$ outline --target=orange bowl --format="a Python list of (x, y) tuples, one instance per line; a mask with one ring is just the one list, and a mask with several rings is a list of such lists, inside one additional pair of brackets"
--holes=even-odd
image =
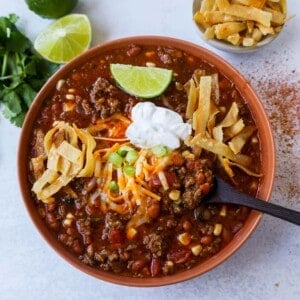
[(256, 123), (261, 143), (261, 156), (263, 177), (260, 184), (257, 197), (268, 201), (270, 196), (273, 184), (275, 168), (275, 150), (270, 125), (263, 107), (255, 92), (247, 81), (239, 72), (223, 59), (204, 48), (188, 42), (168, 37), (152, 36), (139, 36), (119, 39), (101, 44), (87, 51), (64, 66), (52, 76), (40, 91), (27, 114), (22, 130), (19, 143), (18, 154), (18, 177), (20, 189), (24, 203), (31, 219), (42, 236), (51, 247), (64, 259), (76, 268), (90, 275), (102, 280), (122, 285), (143, 287), (160, 286), (181, 282), (198, 276), (216, 267), (227, 259), (240, 248), (253, 232), (261, 219), (261, 214), (255, 211), (251, 211), (244, 225), (241, 229), (234, 237), (232, 241), (219, 252), (202, 263), (184, 271), (163, 277), (153, 278), (136, 278), (126, 277), (92, 268), (82, 263), (58, 242), (55, 236), (50, 231), (40, 217), (33, 201), (27, 174), (28, 170), (29, 145), (32, 132), (35, 122), (44, 101), (51, 93), (55, 89), (57, 81), (63, 77), (76, 67), (80, 66), (88, 60), (106, 51), (126, 46), (130, 44), (149, 45), (171, 46), (203, 60), (217, 68), (226, 77), (236, 85), (248, 106)]

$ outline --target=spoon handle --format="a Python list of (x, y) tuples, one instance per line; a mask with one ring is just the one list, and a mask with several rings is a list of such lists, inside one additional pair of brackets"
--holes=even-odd
[(300, 212), (290, 209), (255, 198), (248, 195), (240, 192), (236, 190), (222, 180), (218, 178), (217, 181), (217, 191), (220, 191), (220, 193), (217, 192), (208, 202), (221, 203), (230, 203), (245, 206), (253, 209), (285, 220), (300, 226)]

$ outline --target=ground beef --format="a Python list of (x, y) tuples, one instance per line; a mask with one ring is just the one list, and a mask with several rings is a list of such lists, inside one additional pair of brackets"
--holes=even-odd
[(92, 236), (91, 223), (89, 219), (79, 219), (76, 223), (78, 232), (80, 233), (83, 239), (85, 245), (86, 244), (91, 244), (92, 242)]
[(164, 64), (171, 64), (177, 61), (178, 61), (178, 59), (182, 58), (183, 55), (181, 51), (176, 49), (163, 47), (159, 47), (157, 52), (160, 59)]
[(121, 220), (120, 215), (114, 212), (109, 212), (105, 215), (104, 228), (102, 232), (102, 239), (104, 240), (109, 239), (110, 233), (113, 230), (122, 230), (124, 229), (124, 225)]
[(106, 118), (117, 112), (119, 112), (121, 108), (121, 104), (119, 99), (113, 95), (118, 92), (118, 88), (113, 85), (106, 79), (102, 77), (99, 77), (94, 84), (90, 93), (90, 99), (91, 101), (94, 105), (95, 109), (100, 116), (102, 118)]
[(120, 111), (120, 102), (118, 99), (109, 97), (110, 98), (105, 98), (103, 97), (96, 100), (94, 105), (97, 112), (100, 116), (103, 119), (108, 117), (119, 111)]
[(90, 103), (87, 99), (81, 99), (81, 101), (79, 103), (80, 108), (79, 109), (83, 111), (83, 113), (87, 115), (91, 115), (93, 113), (93, 109)]
[(94, 104), (95, 103), (97, 99), (101, 98), (104, 96), (108, 95), (115, 90), (116, 90), (116, 87), (111, 84), (108, 80), (102, 77), (98, 77), (98, 78), (94, 84), (92, 90), (90, 94), (91, 100)]
[(143, 238), (143, 243), (146, 247), (153, 255), (155, 257), (160, 257), (162, 256), (166, 246), (162, 234), (159, 235), (155, 233), (150, 233)]
[(199, 205), (203, 197), (208, 193), (211, 188), (213, 184), (213, 175), (207, 160), (194, 159), (196, 160), (187, 160), (185, 166), (187, 172), (179, 171), (179, 176), (184, 172), (184, 177), (181, 177), (184, 188), (184, 191), (182, 197), (183, 205), (189, 209), (193, 209)]

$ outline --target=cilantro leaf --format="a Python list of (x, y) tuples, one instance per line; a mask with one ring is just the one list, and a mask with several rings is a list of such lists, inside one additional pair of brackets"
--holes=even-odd
[(3, 116), (9, 119), (14, 125), (21, 127), (27, 111), (39, 90), (51, 75), (58, 69), (59, 65), (45, 60), (35, 50), (31, 42), (18, 28), (16, 24), (19, 16), (11, 14), (7, 17), (0, 17), (0, 60), (1, 64), (0, 71), (0, 105), (2, 102), (2, 110)]

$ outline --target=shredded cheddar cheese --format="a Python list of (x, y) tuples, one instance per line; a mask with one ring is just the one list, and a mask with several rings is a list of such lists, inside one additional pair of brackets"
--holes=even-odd
[[(87, 200), (92, 206), (95, 201), (100, 201), (99, 209), (104, 213), (111, 209), (121, 214), (132, 214), (127, 226), (128, 233), (134, 232), (134, 228), (150, 220), (147, 211), (147, 199), (150, 198), (155, 201), (160, 201), (161, 197), (150, 189), (149, 182), (152, 176), (157, 174), (165, 191), (169, 186), (163, 170), (170, 164), (172, 152), (163, 157), (156, 157), (150, 149), (138, 149), (122, 137), (122, 133), (128, 124), (128, 119), (117, 114), (106, 121), (101, 120), (94, 125), (86, 129), (80, 129), (75, 124), (71, 125), (64, 122), (54, 122), (54, 127), (47, 132), (44, 138), (44, 145), (46, 157), (38, 160), (42, 162), (36, 167), (37, 158), (32, 158), (34, 167), (42, 170), (42, 174), (37, 176), (32, 188), (38, 199), (46, 203), (54, 202), (54, 195), (69, 184), (74, 179), (80, 177), (96, 177), (96, 188), (92, 193), (87, 192)], [(119, 131), (109, 130), (107, 136), (103, 137), (98, 133), (103, 129), (109, 129), (112, 123), (120, 123), (117, 127)], [(116, 165), (109, 159), (112, 154), (117, 154), (119, 150), (122, 165)], [(124, 149), (134, 152), (134, 159), (126, 160), (126, 150), (124, 156)], [(107, 147), (107, 142), (113, 142), (112, 147)], [(125, 170), (129, 165), (131, 172)], [(112, 183), (115, 188), (111, 189)], [(124, 123), (122, 127), (120, 122)]]

